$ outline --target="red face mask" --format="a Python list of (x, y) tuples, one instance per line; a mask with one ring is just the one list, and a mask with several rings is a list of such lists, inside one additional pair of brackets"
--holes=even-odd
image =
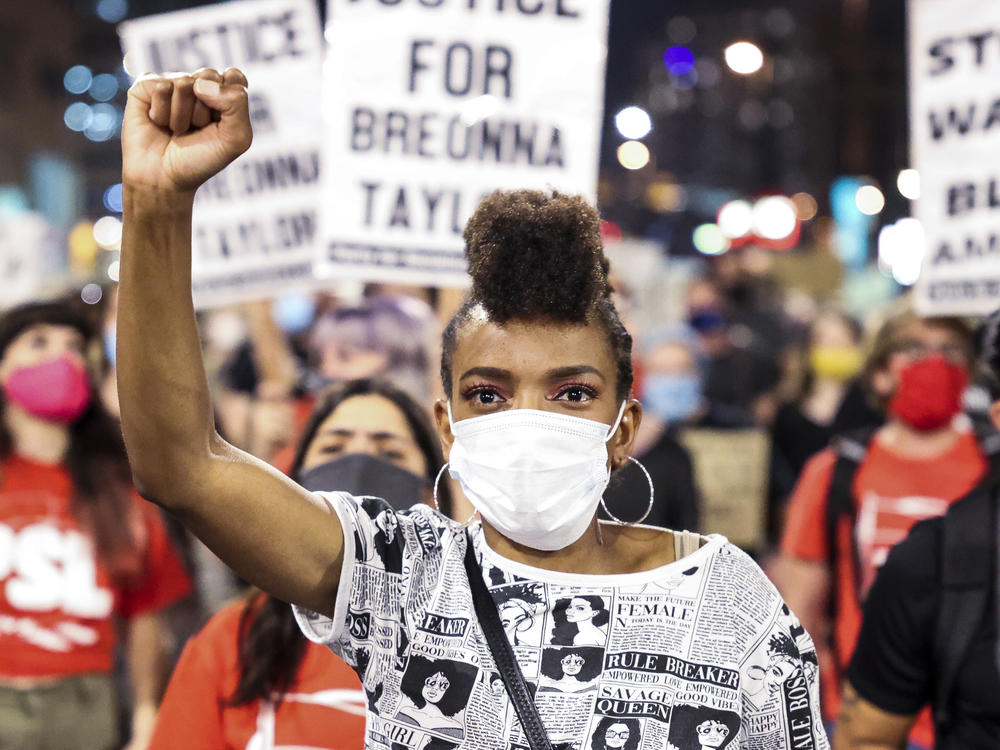
[(5, 396), (29, 413), (44, 420), (63, 423), (72, 423), (81, 415), (90, 403), (91, 393), (86, 370), (67, 356), (62, 356), (37, 365), (15, 369), (2, 384)]
[(889, 413), (901, 419), (914, 428), (921, 431), (930, 431), (946, 426), (961, 410), (963, 394), (968, 384), (968, 374), (964, 367), (951, 363), (939, 356), (931, 356), (909, 365), (901, 372), (899, 385), (888, 407)]

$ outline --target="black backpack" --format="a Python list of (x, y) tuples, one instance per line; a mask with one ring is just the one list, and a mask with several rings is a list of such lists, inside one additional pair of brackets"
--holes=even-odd
[[(936, 730), (946, 732), (952, 718), (952, 695), (960, 666), (985, 615), (991, 586), (1000, 573), (995, 567), (998, 529), (996, 507), (997, 488), (1000, 483), (1000, 434), (990, 425), (976, 425), (976, 434), (980, 449), (989, 464), (986, 475), (969, 494), (952, 505), (944, 516), (942, 555), (942, 593), (934, 642), (934, 660), (936, 675), (932, 705)], [(853, 529), (855, 517), (853, 482), (877, 428), (867, 428), (838, 437), (834, 443), (837, 459), (832, 476), (827, 505), (826, 532), (831, 569), (837, 571), (837, 531), (841, 518), (849, 517)], [(861, 569), (857, 544), (852, 544), (855, 593), (861, 590)], [(836, 603), (838, 594), (835, 589), (831, 601)], [(834, 588), (839, 579), (834, 575)]]

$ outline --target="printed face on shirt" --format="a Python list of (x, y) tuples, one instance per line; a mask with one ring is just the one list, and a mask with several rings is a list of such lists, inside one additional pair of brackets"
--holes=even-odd
[(523, 606), (513, 601), (511, 601), (502, 605), (499, 610), (501, 622), (506, 631), (521, 631), (530, 627), (530, 616)]
[(605, 734), (605, 745), (612, 748), (618, 748), (623, 747), (628, 740), (630, 735), (630, 731), (627, 725), (620, 723), (616, 723), (609, 726)]
[(565, 675), (572, 676), (579, 674), (585, 662), (583, 658), (579, 655), (570, 653), (563, 657), (560, 662)]
[(584, 622), (592, 620), (596, 614), (589, 601), (581, 598), (573, 598), (566, 610), (566, 617), (569, 622)]
[(709, 719), (703, 722), (696, 727), (697, 736), (699, 744), (703, 747), (712, 748), (718, 748), (724, 743), (729, 734), (729, 730), (724, 723)]
[(425, 461), (403, 413), (394, 403), (379, 395), (369, 394), (348, 397), (321, 423), (304, 457), (302, 468), (304, 472), (341, 456), (358, 453), (374, 456), (421, 476), (427, 475)]
[(450, 686), (450, 682), (442, 672), (438, 672), (425, 679), (422, 695), (427, 702), (434, 704), (438, 704)]
[(788, 657), (780, 656), (772, 659), (764, 676), (764, 680), (770, 694), (775, 693), (784, 683), (788, 679), (793, 675), (796, 669), (795, 662)]

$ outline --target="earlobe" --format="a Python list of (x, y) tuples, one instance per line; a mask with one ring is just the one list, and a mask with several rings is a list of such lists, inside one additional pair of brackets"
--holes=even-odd
[(449, 460), (451, 446), (454, 440), (451, 427), (448, 411), (448, 405), (446, 399), (437, 399), (434, 404), (434, 419), (443, 454), (445, 461)]

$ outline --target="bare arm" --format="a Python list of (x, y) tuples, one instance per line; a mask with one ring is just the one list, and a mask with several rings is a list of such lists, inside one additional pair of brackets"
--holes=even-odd
[(168, 670), (162, 621), (159, 613), (150, 612), (137, 615), (129, 619), (126, 652), (130, 678), (133, 689), (134, 706), (132, 717), (132, 737), (126, 750), (145, 750), (151, 737), (156, 715), (156, 709)]
[[(169, 509), (237, 573), (279, 598), (331, 615), (342, 563), (343, 550), (341, 524), (331, 509), (280, 473), (222, 440), (215, 430), (191, 296), (191, 217), (195, 189), (249, 147), (251, 135), (244, 76), (233, 69), (222, 75), (206, 69), (193, 77), (141, 79), (130, 89), (122, 131), (124, 203), (123, 247), (118, 320), (118, 376), (123, 431), (137, 488), (146, 497)], [(195, 78), (206, 88), (193, 92)]]
[(833, 750), (901, 750), (905, 748), (908, 734), (916, 719), (916, 715), (904, 716), (890, 713), (882, 710), (859, 696), (850, 683), (845, 681), (842, 707), (833, 736)]
[(831, 594), (831, 575), (825, 563), (795, 558), (783, 553), (774, 564), (774, 575), (778, 586), (788, 606), (796, 615), (816, 644), (818, 649), (827, 649), (830, 631), (829, 602)]

